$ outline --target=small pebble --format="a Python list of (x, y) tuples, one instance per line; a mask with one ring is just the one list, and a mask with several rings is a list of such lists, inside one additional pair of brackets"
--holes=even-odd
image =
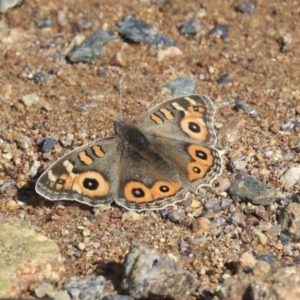
[(36, 94), (32, 93), (34, 94), (28, 94), (22, 97), (21, 101), (25, 104), (24, 105), (28, 107), (34, 105), (32, 104), (36, 104), (39, 103), (40, 99), (39, 98)]
[(200, 206), (200, 201), (194, 198), (193, 198), (191, 203), (191, 207), (194, 208), (199, 208)]
[(28, 137), (23, 137), (25, 138), (16, 140), (16, 142), (19, 148), (20, 148), (25, 151), (32, 146), (32, 140)]
[(51, 153), (53, 149), (58, 143), (54, 138), (50, 137), (49, 137), (45, 139), (42, 145), (41, 151), (43, 152), (41, 153), (45, 153), (47, 154)]
[(183, 55), (183, 53), (179, 48), (172, 46), (171, 47), (167, 47), (169, 48), (159, 50), (157, 54), (157, 58), (158, 62), (160, 62), (164, 60), (165, 58), (170, 57), (175, 57)]
[(235, 109), (238, 111), (242, 111), (247, 113), (251, 116), (249, 117), (255, 118), (259, 117), (259, 113), (249, 105), (247, 104), (243, 101), (237, 101), (235, 104)]
[(234, 172), (241, 171), (245, 171), (248, 163), (246, 157), (242, 155), (241, 155), (234, 158), (230, 161), (230, 166)]
[(77, 247), (78, 247), (79, 250), (83, 251), (86, 247), (87, 246), (83, 243), (78, 243)]
[(258, 229), (254, 228), (252, 231), (253, 233), (258, 239), (261, 245), (265, 246), (265, 244), (266, 246), (269, 240), (267, 236)]
[(291, 241), (288, 235), (281, 233), (280, 236), (280, 240), (283, 245), (287, 245), (291, 243)]
[(75, 23), (73, 27), (76, 31), (81, 32), (90, 29), (97, 21), (97, 19), (93, 18), (84, 18), (80, 19)]
[(291, 120), (287, 123), (282, 125), (281, 130), (285, 132), (292, 131), (295, 127), (300, 125), (300, 123), (297, 121), (295, 120)]
[(184, 219), (186, 215), (184, 210), (182, 209), (175, 209), (177, 210), (173, 210), (169, 212), (168, 217), (169, 220), (175, 223), (180, 221), (180, 220)]
[(34, 287), (34, 291), (36, 295), (38, 298), (42, 298), (46, 296), (49, 292), (52, 292), (54, 288), (51, 284), (44, 282), (43, 281), (40, 285), (35, 288)]
[(60, 10), (59, 10), (57, 14), (57, 21), (60, 26), (65, 26), (67, 23), (67, 17), (64, 11)]
[(280, 46), (280, 51), (283, 53), (285, 53), (291, 50), (292, 48), (292, 38), (291, 34), (287, 33), (285, 34), (283, 34), (278, 40), (278, 42)]
[(239, 259), (239, 263), (241, 267), (241, 268), (245, 269), (243, 268), (249, 267), (247, 268), (252, 268), (256, 265), (257, 261), (253, 255), (250, 253), (246, 252), (242, 254)]
[(198, 208), (194, 209), (194, 210), (192, 214), (194, 215), (192, 216), (196, 218), (200, 217), (201, 213), (202, 215), (203, 209), (201, 208)]
[(276, 262), (276, 260), (273, 255), (269, 254), (261, 254), (263, 255), (259, 255), (255, 258), (259, 261), (264, 261), (268, 263), (272, 263)]
[(202, 30), (203, 30), (203, 25), (199, 22), (196, 19), (195, 21), (191, 21), (181, 22), (178, 26), (179, 33), (183, 35), (188, 34), (193, 35)]
[(280, 236), (282, 230), (282, 226), (279, 224), (273, 226), (272, 227), (268, 232), (269, 235), (276, 236)]
[(16, 211), (19, 207), (18, 203), (17, 202), (13, 200), (9, 200), (6, 204), (6, 208), (10, 211)]
[(173, 81), (167, 82), (166, 85), (169, 90), (170, 90), (172, 97), (173, 98), (174, 98), (182, 96), (189, 95), (193, 94), (197, 80), (195, 79), (190, 78), (186, 77), (182, 77)]
[(300, 191), (299, 191), (295, 192), (295, 193), (291, 195), (291, 201), (294, 202), (300, 203)]
[(209, 36), (221, 38), (222, 40), (226, 42), (228, 41), (229, 27), (227, 24), (218, 24), (220, 25), (216, 25), (212, 30), (211, 29), (208, 33)]
[(43, 72), (39, 72), (35, 74), (34, 74), (32, 78), (30, 79), (35, 83), (41, 83), (45, 82), (46, 78), (46, 74)]
[(5, 183), (0, 186), (0, 194), (3, 194), (8, 188), (16, 186), (16, 182), (13, 180), (11, 181), (9, 181)]
[(242, 13), (247, 13), (249, 14), (254, 12), (255, 8), (255, 3), (253, 2), (244, 2), (237, 6), (237, 10)]
[(86, 228), (84, 228), (82, 232), (82, 235), (85, 237), (87, 237), (91, 235), (91, 233), (90, 229)]
[(137, 221), (141, 219), (142, 218), (140, 214), (134, 211), (127, 211), (122, 214), (122, 221), (130, 220), (131, 221)]
[(122, 52), (120, 52), (120, 51), (116, 53), (114, 60), (114, 62), (117, 66), (126, 67), (127, 64), (125, 60), (124, 59)]
[(217, 80), (217, 83), (220, 84), (226, 84), (231, 82), (230, 75), (226, 73), (226, 74), (221, 75)]
[(220, 186), (216, 187), (216, 190), (218, 193), (226, 191), (229, 189), (231, 184), (228, 178), (221, 178), (219, 181), (219, 185)]
[(36, 160), (32, 163), (32, 164), (28, 173), (28, 175), (32, 176), (30, 177), (35, 177), (37, 174), (41, 165), (41, 162)]
[(74, 140), (74, 134), (70, 133), (67, 133), (67, 135), (63, 136), (59, 139), (60, 144), (64, 147), (67, 147), (72, 145)]
[(195, 234), (198, 235), (203, 235), (204, 233), (209, 232), (210, 229), (212, 225), (211, 224), (210, 220), (206, 218), (202, 217), (200, 217), (196, 220), (197, 222), (198, 227)]
[(37, 26), (38, 28), (42, 28), (51, 27), (53, 24), (54, 23), (52, 19), (45, 19), (43, 18), (39, 20)]
[(290, 188), (296, 184), (300, 181), (300, 165), (296, 165), (296, 166), (289, 168), (280, 178), (280, 180), (283, 184), (286, 189)]
[(221, 203), (221, 207), (224, 209), (225, 209), (231, 206), (231, 205), (233, 201), (232, 199), (228, 198), (224, 198)]
[(296, 242), (300, 242), (300, 205), (299, 203), (291, 202), (286, 206), (284, 210), (279, 217), (282, 227), (282, 232), (286, 234)]

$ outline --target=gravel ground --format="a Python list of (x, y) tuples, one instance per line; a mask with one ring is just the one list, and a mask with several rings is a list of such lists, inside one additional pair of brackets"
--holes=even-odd
[[(73, 276), (84, 278), (92, 275), (98, 262), (122, 263), (133, 237), (145, 241), (151, 248), (180, 257), (181, 264), (198, 278), (199, 286), (189, 299), (202, 299), (207, 292), (215, 295), (226, 278), (233, 276), (240, 270), (237, 266), (244, 254), (249, 253), (257, 260), (275, 260), (278, 266), (287, 265), (296, 266), (299, 259), (300, 198), (299, 194), (300, 160), (300, 91), (299, 87), (300, 69), (300, 9), (297, 1), (258, 1), (239, 7), (243, 2), (214, 0), (206, 2), (192, 1), (109, 1), (29, 1), (0, 15), (0, 186), (6, 183), (0, 193), (0, 211), (3, 216), (21, 218), (36, 231), (55, 241), (59, 246), (65, 268), (63, 282)], [(213, 184), (212, 188), (202, 188), (201, 194), (162, 211), (129, 212), (115, 205), (94, 209), (88, 206), (69, 202), (53, 203), (34, 193), (34, 184), (43, 170), (60, 157), (76, 147), (113, 133), (113, 127), (107, 116), (119, 117), (121, 111), (123, 119), (133, 122), (151, 107), (172, 97), (166, 83), (182, 77), (188, 77), (196, 81), (195, 93), (210, 96), (216, 108), (215, 125), (218, 141), (216, 147), (222, 153), (225, 167), (223, 173)], [(133, 15), (147, 23), (161, 34), (174, 40), (174, 46), (153, 45), (142, 42), (131, 43), (118, 34), (117, 23), (127, 15)], [(107, 31), (113, 38), (105, 44), (103, 56), (90, 62), (71, 62), (68, 55), (73, 47), (100, 29)], [(248, 191), (244, 197), (235, 191), (233, 182), (241, 182), (250, 189), (254, 187), (254, 192)], [(194, 34), (179, 34), (185, 21), (194, 21)], [(40, 146), (45, 138), (50, 138), (50, 152), (42, 151)], [(119, 79), (122, 75), (122, 101), (120, 102)], [(77, 109), (73, 102), (89, 110)], [(251, 176), (251, 184), (242, 180)], [(288, 206), (296, 205), (289, 214)], [(33, 295), (25, 292), (22, 296)]]

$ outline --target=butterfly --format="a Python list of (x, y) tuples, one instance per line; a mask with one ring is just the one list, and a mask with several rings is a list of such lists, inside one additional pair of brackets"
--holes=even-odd
[(222, 158), (218, 150), (214, 146), (216, 142), (216, 137), (213, 126), (215, 108), (210, 98), (202, 95), (189, 95), (165, 101), (152, 108), (144, 114), (133, 124), (128, 123), (119, 119), (113, 119), (115, 135), (93, 141), (74, 150), (59, 159), (42, 174), (36, 184), (36, 192), (49, 200), (74, 200), (92, 206), (99, 206), (115, 202), (126, 209), (139, 211), (148, 210), (157, 210), (185, 199), (192, 193), (197, 194), (200, 187), (211, 185), (212, 181), (222, 173)]

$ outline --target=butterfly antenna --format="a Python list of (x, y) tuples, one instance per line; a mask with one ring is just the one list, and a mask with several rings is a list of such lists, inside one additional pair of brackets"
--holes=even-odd
[(81, 110), (88, 111), (94, 113), (99, 114), (104, 117), (112, 121), (113, 119), (114, 121), (114, 118), (105, 114), (96, 112), (95, 110), (92, 110), (85, 107), (77, 104), (70, 100), (69, 99), (68, 103), (77, 108)]
[(120, 113), (120, 119), (122, 119), (122, 84), (123, 78), (121, 74), (119, 77), (119, 94), (120, 92), (119, 104), (120, 110), (119, 115)]

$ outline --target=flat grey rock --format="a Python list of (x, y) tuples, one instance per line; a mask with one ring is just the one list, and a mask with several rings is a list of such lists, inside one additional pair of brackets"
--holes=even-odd
[(189, 272), (181, 268), (173, 256), (162, 254), (156, 250), (150, 248), (147, 244), (136, 239), (134, 239), (131, 244), (130, 250), (126, 256), (124, 264), (124, 276), (122, 284), (122, 288), (128, 291), (131, 296), (135, 299), (187, 299), (187, 296), (195, 290), (197, 286), (197, 279)]
[(269, 205), (273, 203), (276, 199), (276, 190), (271, 186), (259, 181), (253, 177), (245, 177), (241, 179), (234, 182), (228, 191), (231, 197), (236, 201), (249, 202), (255, 205)]

